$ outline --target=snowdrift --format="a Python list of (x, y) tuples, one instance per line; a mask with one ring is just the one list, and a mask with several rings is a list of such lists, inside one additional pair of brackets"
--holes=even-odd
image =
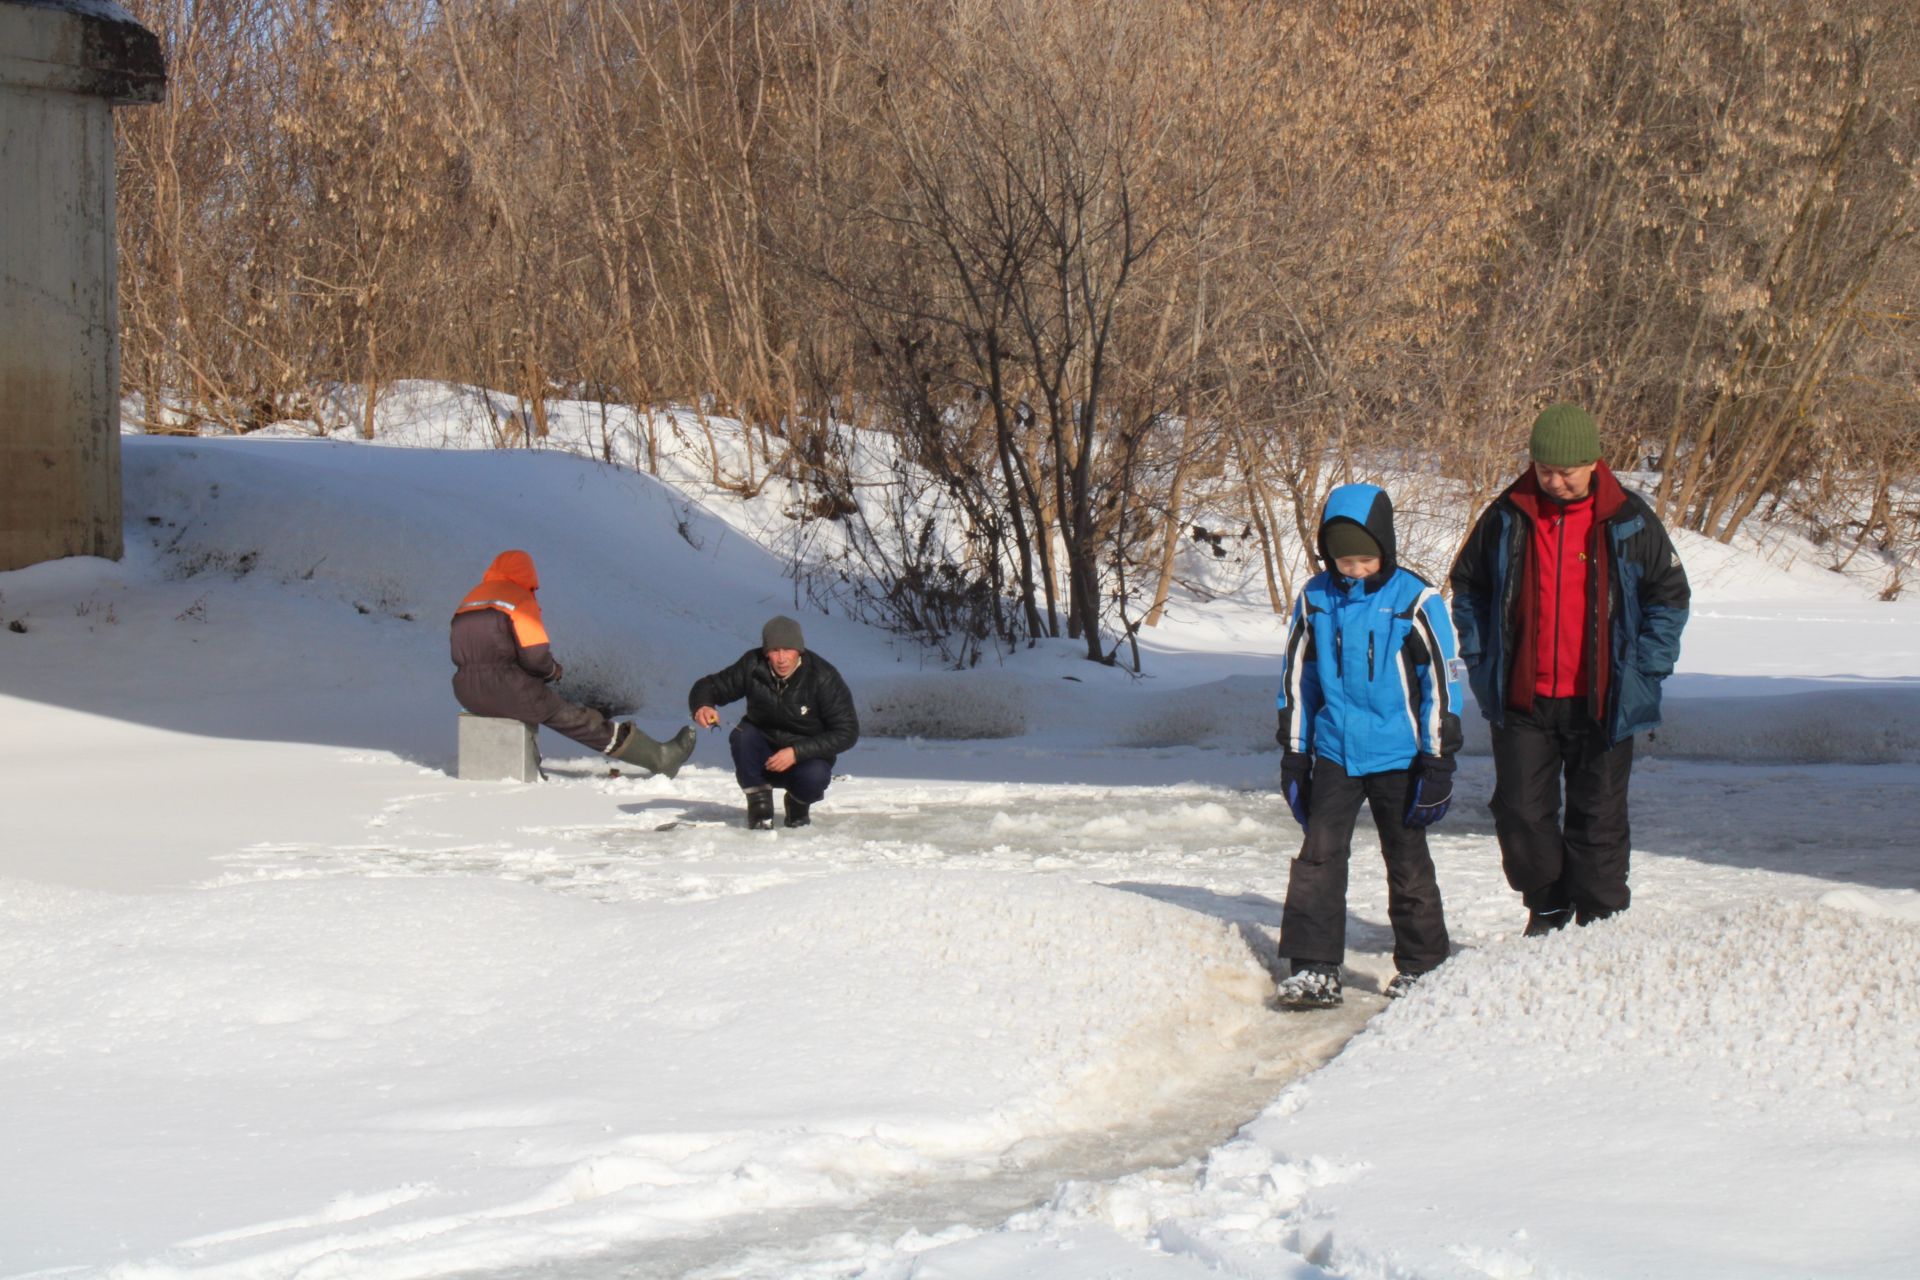
[(999, 1273), (997, 1259), (1080, 1253), (1085, 1275), (1151, 1249), (1173, 1264), (1144, 1273), (1165, 1280), (1194, 1274), (1301, 1275), (1300, 1262), (1363, 1280), (1462, 1280), (1546, 1274), (1735, 1278), (1831, 1275), (1890, 1280), (1907, 1272), (1920, 1237), (1908, 1180), (1869, 1153), (1920, 1140), (1920, 1063), (1911, 1034), (1920, 1010), (1920, 915), (1869, 909), (1860, 895), (1841, 892), (1822, 905), (1773, 903), (1696, 918), (1684, 929), (1667, 913), (1638, 911), (1583, 931), (1462, 954), (1368, 1026), (1328, 1067), (1288, 1088), (1263, 1115), (1195, 1167), (1065, 1187), (1050, 1205), (1010, 1221), (1007, 1234), (952, 1245), (880, 1275), (957, 1277)]
[[(496, 551), (515, 544), (532, 552), (543, 573), (542, 595), (575, 696), (638, 715), (657, 729), (680, 719), (690, 683), (751, 647), (766, 616), (782, 611), (803, 617), (811, 644), (848, 671), (870, 737), (986, 741), (1092, 733), (1125, 748), (1213, 747), (1238, 752), (1270, 750), (1281, 625), (1274, 619), (1266, 651), (1199, 655), (1181, 650), (1180, 626), (1153, 637), (1144, 687), (1134, 689), (1127, 673), (1081, 661), (1077, 644), (1060, 640), (963, 674), (938, 668), (917, 646), (811, 610), (779, 581), (786, 565), (688, 496), (642, 473), (555, 451), (380, 449), (326, 440), (126, 438), (128, 563), (99, 570), (97, 586), (75, 582), (75, 568), (43, 565), (16, 576), (3, 610), (50, 642), (98, 622), (158, 578), (148, 609), (171, 612), (177, 634), (208, 623), (245, 629), (250, 589), (281, 589), (364, 617), (372, 659), (410, 674), (389, 725), (362, 733), (357, 745), (390, 747), (445, 768), (443, 615)], [(1690, 759), (1872, 763), (1920, 760), (1920, 641), (1912, 641), (1913, 666), (1858, 687), (1747, 680), (1723, 696), (1716, 681), (1688, 677), (1689, 654), (1755, 638), (1789, 653), (1831, 644), (1831, 630), (1799, 632), (1780, 606), (1717, 607), (1708, 588), (1683, 643), (1681, 673), (1669, 686), (1667, 723), (1640, 743), (1644, 754)], [(273, 663), (330, 664), (344, 683), (363, 654), (312, 652), (296, 638), (259, 636), (263, 692)], [(0, 690), (70, 699), (85, 710), (138, 715), (138, 699), (106, 699), (111, 683), (61, 691), (0, 676)], [(1911, 608), (1856, 602), (1828, 606), (1876, 630), (1911, 623)], [(1464, 718), (1469, 753), (1486, 753), (1485, 725), (1470, 708)], [(1716, 543), (1716, 578), (1740, 581)], [(340, 511), (340, 493), (353, 494), (351, 519)]]

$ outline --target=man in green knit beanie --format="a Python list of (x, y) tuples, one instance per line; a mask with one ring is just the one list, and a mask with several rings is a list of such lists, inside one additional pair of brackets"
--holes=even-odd
[(1571, 403), (1558, 403), (1543, 409), (1535, 420), (1529, 437), (1529, 454), (1534, 463), (1558, 470), (1591, 467), (1600, 457), (1597, 423), (1587, 411)]
[(1505, 875), (1528, 907), (1527, 935), (1548, 934), (1570, 922), (1587, 923), (1627, 909), (1630, 836), (1627, 799), (1634, 734), (1659, 724), (1661, 684), (1675, 667), (1691, 591), (1668, 533), (1644, 498), (1620, 485), (1603, 458), (1596, 419), (1583, 407), (1563, 401), (1540, 410), (1529, 433), (1530, 466), (1481, 515), (1451, 570), (1452, 616), (1469, 685), (1490, 726), (1496, 774), (1492, 804)]

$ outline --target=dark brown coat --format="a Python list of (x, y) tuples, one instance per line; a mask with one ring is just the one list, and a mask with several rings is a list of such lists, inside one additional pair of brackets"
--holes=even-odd
[(522, 550), (503, 552), (456, 609), (450, 628), (450, 653), (456, 669), (451, 685), (462, 708), (476, 715), (516, 719), (529, 724), (542, 724), (594, 750), (603, 752), (611, 743), (615, 727), (601, 713), (561, 698), (549, 685), (560, 678), (563, 670), (554, 657), (535, 594), (539, 582), (530, 556)]

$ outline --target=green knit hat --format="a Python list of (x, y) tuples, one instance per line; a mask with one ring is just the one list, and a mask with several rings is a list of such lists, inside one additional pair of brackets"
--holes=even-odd
[(1575, 404), (1562, 402), (1550, 405), (1537, 416), (1531, 430), (1529, 449), (1532, 460), (1550, 467), (1564, 468), (1582, 466), (1596, 462), (1601, 457), (1597, 426), (1590, 413)]

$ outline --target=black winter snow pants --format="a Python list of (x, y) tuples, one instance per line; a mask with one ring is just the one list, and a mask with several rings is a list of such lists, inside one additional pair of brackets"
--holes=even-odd
[[(1531, 711), (1506, 710), (1504, 724), (1490, 729), (1497, 776), (1492, 806), (1505, 876), (1533, 912), (1553, 912), (1571, 907), (1582, 924), (1625, 910), (1630, 903), (1628, 787), (1632, 761), (1632, 738), (1609, 746), (1602, 729), (1592, 720), (1584, 698), (1536, 698)], [(1562, 782), (1565, 789), (1565, 822), (1561, 821)]]
[(1435, 871), (1424, 830), (1403, 825), (1411, 777), (1408, 771), (1353, 776), (1328, 759), (1316, 758), (1312, 771), (1308, 822), (1301, 851), (1291, 865), (1278, 954), (1296, 962), (1340, 963), (1344, 959), (1347, 893), (1352, 838), (1362, 800), (1369, 804), (1379, 836), (1388, 879), (1388, 914), (1394, 937), (1394, 956), (1397, 972), (1419, 974), (1434, 968), (1448, 958), (1450, 945)]

